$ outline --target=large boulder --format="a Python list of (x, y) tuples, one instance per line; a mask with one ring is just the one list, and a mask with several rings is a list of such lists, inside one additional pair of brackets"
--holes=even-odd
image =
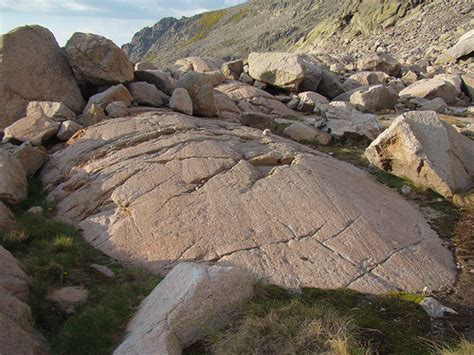
[(350, 96), (350, 103), (354, 104), (360, 111), (364, 112), (368, 112), (375, 113), (382, 110), (390, 109), (394, 109), (399, 97), (397, 93), (393, 90), (383, 85), (376, 85), (370, 87), (366, 89), (361, 90), (354, 93)]
[(321, 80), (317, 90), (317, 92), (331, 99), (333, 99), (339, 95), (344, 94), (345, 90), (338, 78), (335, 74), (327, 70), (322, 70)]
[(162, 106), (164, 102), (163, 101), (162, 93), (152, 84), (145, 82), (134, 82), (127, 85), (128, 89), (134, 100), (137, 104), (158, 107)]
[(240, 117), (241, 111), (234, 101), (226, 95), (214, 89), (214, 100), (216, 107), (217, 112), (217, 116), (221, 118), (230, 119), (238, 122)]
[(459, 93), (458, 89), (450, 82), (441, 78), (434, 78), (430, 79), (424, 79), (416, 82), (399, 92), (399, 97), (406, 96), (411, 96), (423, 98), (430, 100), (434, 99), (438, 97), (442, 98), (446, 103), (451, 104), (455, 102), (457, 97)]
[(186, 89), (182, 88), (178, 88), (174, 90), (174, 91), (170, 101), (169, 106), (171, 109), (191, 116), (193, 115), (193, 103), (191, 98), (189, 94)]
[(0, 354), (25, 354), (38, 355), (47, 354), (47, 347), (45, 341), (34, 330), (32, 324), (32, 315), (29, 306), (25, 303), (28, 298), (28, 277), (20, 267), (18, 261), (14, 258), (12, 254), (0, 246)]
[(199, 72), (203, 73), (208, 72), (213, 72), (221, 69), (221, 67), (224, 61), (220, 59), (203, 58), (194, 56), (193, 57), (189, 57), (177, 60), (176, 63), (177, 66), (187, 67), (191, 71)]
[(401, 77), (401, 64), (394, 58), (390, 55), (386, 53), (374, 53), (362, 57), (358, 60), (357, 64), (358, 70), (380, 71), (394, 77)]
[(474, 51), (474, 29), (469, 31), (463, 35), (453, 47), (448, 50), (448, 54), (455, 59), (461, 59), (469, 57)]
[(299, 111), (308, 112), (312, 112), (314, 109), (317, 103), (329, 103), (329, 100), (325, 97), (317, 93), (310, 91), (305, 91), (307, 92), (303, 92), (298, 95), (299, 101), (298, 107), (297, 107)]
[(47, 152), (45, 148), (41, 146), (33, 146), (30, 142), (26, 142), (17, 147), (12, 145), (9, 151), (13, 157), (17, 159), (22, 165), (28, 177), (32, 177), (43, 165), (47, 161), (48, 157)]
[(133, 100), (132, 96), (128, 90), (123, 84), (118, 84), (120, 85), (113, 86), (102, 92), (95, 95), (90, 98), (84, 111), (85, 112), (89, 111), (92, 105), (97, 105), (101, 107), (104, 111), (109, 104), (116, 101), (120, 101), (125, 102), (127, 106), (130, 106)]
[(187, 90), (192, 100), (193, 106), (193, 112), (195, 115), (207, 117), (214, 117), (216, 114), (216, 109), (214, 99), (214, 93), (215, 79), (214, 75), (191, 71), (187, 73), (177, 81), (177, 88), (183, 88)]
[(20, 161), (14, 157), (12, 157), (10, 153), (0, 148), (0, 200), (11, 204), (15, 204), (20, 202), (27, 197), (27, 175)]
[(84, 105), (84, 101), (69, 65), (53, 35), (49, 30), (40, 26), (22, 26), (0, 37), (0, 71), (2, 75), (0, 82), (0, 130), (8, 126), (18, 119), (26, 116), (26, 108), (29, 101), (54, 101), (61, 102), (76, 113), (80, 113)]
[(166, 73), (160, 70), (141, 70), (139, 71), (135, 71), (134, 76), (134, 81), (141, 82), (146, 82), (155, 85), (157, 89), (169, 95), (172, 94), (172, 87), (170, 79)]
[(462, 79), (463, 85), (471, 100), (472, 101), (474, 101), (474, 74), (465, 74), (467, 75), (462, 75)]
[(59, 128), (61, 123), (57, 122), (46, 116), (42, 112), (36, 111), (36, 112), (17, 121), (5, 129), (5, 134), (4, 139), (9, 140), (14, 140), (22, 142), (30, 142), (34, 145), (40, 145), (55, 136)]
[(373, 165), (398, 176), (406, 177), (417, 183), (428, 187), (446, 197), (452, 197), (455, 193), (467, 190), (473, 186), (474, 178), (474, 141), (460, 134), (449, 124), (440, 120), (435, 112), (429, 111), (408, 112), (398, 117), (387, 130), (382, 133), (366, 150), (366, 156)]
[(213, 332), (229, 325), (233, 316), (253, 294), (253, 279), (246, 271), (233, 267), (211, 266), (189, 263), (181, 263), (175, 267), (141, 304), (137, 313), (128, 325), (126, 337), (122, 344), (114, 351), (114, 355), (143, 354), (181, 354), (183, 349), (202, 339)]
[(265, 91), (244, 83), (237, 81), (227, 81), (215, 87), (217, 90), (231, 98), (237, 105), (242, 112), (256, 112), (274, 116), (287, 117), (295, 117), (299, 115), (295, 111), (291, 110), (284, 104), (278, 100), (273, 96)]
[(296, 122), (284, 129), (283, 133), (287, 136), (296, 141), (301, 142), (317, 144), (324, 145), (328, 145), (331, 141), (331, 135), (323, 131), (305, 124), (302, 122)]
[(303, 58), (300, 55), (288, 53), (270, 52), (265, 53), (250, 53), (248, 59), (250, 76), (255, 79), (277, 87), (296, 91), (303, 80), (305, 75), (304, 62)]
[(365, 86), (385, 84), (389, 80), (390, 76), (383, 72), (379, 71), (363, 71), (354, 74), (349, 77), (343, 84), (344, 89), (347, 91), (354, 89), (361, 86)]
[(101, 36), (89, 33), (75, 32), (65, 45), (65, 52), (77, 80), (81, 82), (89, 82), (95, 85), (116, 84), (133, 80), (134, 74), (133, 64), (128, 59), (124, 52), (110, 40)]
[(56, 121), (60, 121), (73, 120), (76, 118), (76, 114), (70, 110), (67, 106), (60, 102), (44, 101), (33, 101), (28, 104), (27, 108), (27, 112), (26, 116), (32, 115), (36, 112), (42, 112), (46, 116)]
[[(48, 199), (56, 200), (58, 217), (76, 223), (89, 243), (112, 257), (125, 263), (144, 266), (155, 272), (165, 273), (181, 261), (212, 262), (218, 265), (241, 266), (256, 276), (289, 288), (303, 286), (329, 288), (347, 287), (367, 292), (379, 293), (397, 289), (419, 292), (425, 287), (436, 290), (452, 285), (455, 279), (456, 271), (452, 256), (418, 210), (397, 193), (380, 184), (364, 171), (292, 141), (224, 120), (201, 119), (167, 111), (138, 115), (133, 118), (116, 118), (88, 128), (64, 149), (54, 153), (42, 171), (42, 181), (49, 194)], [(259, 159), (271, 155), (272, 159)]]
[(240, 76), (243, 72), (243, 68), (244, 64), (242, 59), (241, 59), (233, 61), (227, 62), (222, 65), (221, 69), (227, 80), (238, 80)]

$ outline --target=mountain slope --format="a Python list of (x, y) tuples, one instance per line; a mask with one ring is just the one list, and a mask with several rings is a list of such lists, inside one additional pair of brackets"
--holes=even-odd
[(189, 56), (218, 57), (225, 59), (245, 57), (252, 51), (268, 51), (289, 50), (301, 52), (323, 52), (333, 54), (340, 54), (343, 47), (345, 53), (352, 52), (356, 54), (373, 50), (378, 45), (384, 45), (396, 54), (407, 53), (412, 50), (425, 52), (429, 47), (444, 46), (453, 43), (463, 32), (455, 30), (461, 26), (471, 28), (470, 15), (473, 5), (463, 0), (265, 0), (252, 0), (247, 3), (226, 9), (209, 12), (183, 19), (164, 18), (152, 27), (146, 27), (134, 36), (131, 42), (122, 47), (133, 62), (144, 60), (161, 65), (171, 64), (177, 59)]

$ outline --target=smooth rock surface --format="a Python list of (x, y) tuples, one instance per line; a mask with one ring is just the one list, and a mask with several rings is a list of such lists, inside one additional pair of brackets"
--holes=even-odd
[(168, 76), (166, 73), (160, 70), (142, 70), (134, 72), (134, 81), (139, 82), (143, 81), (155, 85), (157, 89), (165, 93), (170, 95), (172, 92), (172, 85)]
[(29, 101), (53, 101), (62, 102), (76, 113), (80, 113), (84, 105), (84, 100), (67, 61), (53, 35), (49, 30), (40, 26), (35, 25), (19, 27), (2, 36), (0, 40), (0, 70), (2, 77), (0, 84), (0, 131), (26, 115), (26, 108)]
[[(50, 198), (57, 201), (58, 217), (75, 222), (89, 243), (117, 260), (146, 267), (156, 272), (165, 273), (178, 263), (184, 261), (211, 261), (219, 265), (240, 266), (255, 275), (274, 283), (288, 287), (306, 286), (328, 288), (347, 287), (367, 292), (377, 293), (400, 289), (416, 292), (427, 286), (434, 290), (449, 286), (454, 282), (456, 272), (451, 253), (441, 245), (441, 241), (426, 222), (422, 214), (398, 194), (378, 183), (366, 173), (348, 164), (283, 138), (222, 120), (206, 120), (162, 110), (129, 118), (107, 120), (85, 130), (84, 134), (63, 150), (54, 153), (42, 171), (42, 180)], [(265, 166), (252, 164), (255, 158), (270, 154), (280, 157), (272, 160), (276, 165)]]
[(89, 292), (85, 288), (78, 286), (66, 286), (68, 287), (63, 287), (53, 290), (46, 295), (46, 299), (50, 301), (55, 303), (60, 309), (68, 313), (73, 313), (75, 307), (86, 302)]
[(110, 40), (102, 36), (89, 33), (75, 32), (65, 45), (65, 52), (76, 78), (79, 82), (83, 82), (87, 81), (95, 85), (100, 85), (124, 83), (133, 79), (134, 75), (134, 71), (133, 66), (123, 51)]
[(129, 324), (124, 342), (114, 351), (114, 355), (143, 354), (180, 354), (182, 350), (214, 331), (220, 329), (231, 321), (231, 317), (253, 295), (253, 278), (246, 272), (234, 267), (211, 266), (189, 263), (181, 263), (175, 267), (141, 304), (137, 313)]
[(365, 154), (371, 164), (398, 176), (403, 176), (417, 183), (430, 188), (444, 196), (451, 197), (457, 192), (465, 191), (472, 187), (474, 182), (474, 141), (460, 134), (450, 125), (440, 120), (434, 111), (417, 111), (407, 113), (398, 117), (387, 130), (382, 133), (367, 149)]
[(27, 178), (26, 173), (21, 162), (10, 154), (10, 153), (4, 150), (0, 149), (0, 200), (8, 203), (15, 204), (20, 202), (27, 197)]

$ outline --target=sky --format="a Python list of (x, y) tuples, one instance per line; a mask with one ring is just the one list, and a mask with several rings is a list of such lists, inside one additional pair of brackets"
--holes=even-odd
[(180, 18), (211, 10), (232, 6), (245, 2), (245, 0), (115, 0), (0, 0), (0, 30), (1, 34), (5, 33), (16, 27), (29, 24), (38, 24), (48, 28), (53, 32), (59, 44), (63, 46), (74, 32), (88, 32), (102, 35), (112, 40), (119, 46), (130, 41), (135, 33), (144, 27), (151, 26), (164, 17), (173, 17)]

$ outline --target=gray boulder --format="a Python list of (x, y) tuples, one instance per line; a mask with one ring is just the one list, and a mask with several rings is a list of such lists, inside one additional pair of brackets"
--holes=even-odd
[(343, 86), (337, 76), (333, 73), (327, 70), (322, 70), (322, 74), (320, 83), (318, 87), (317, 92), (331, 99), (333, 99), (339, 95), (344, 94), (345, 90)]
[(368, 112), (375, 113), (382, 110), (389, 109), (394, 109), (394, 108), (398, 101), (398, 94), (393, 90), (382, 85), (375, 85), (363, 90), (357, 91), (350, 96), (350, 103), (354, 104), (356, 108), (363, 112)]
[(54, 137), (58, 131), (61, 123), (57, 122), (46, 116), (41, 112), (36, 111), (30, 115), (23, 118), (17, 121), (5, 129), (4, 140), (14, 140), (22, 142), (30, 142), (34, 145), (40, 145)]
[(463, 35), (453, 47), (448, 50), (448, 54), (452, 57), (456, 59), (461, 59), (470, 55), (474, 52), (474, 29), (473, 29)]
[(17, 204), (27, 197), (27, 178), (26, 173), (21, 162), (6, 151), (0, 149), (0, 201), (12, 204)]
[(243, 72), (243, 59), (227, 62), (222, 65), (221, 69), (227, 80), (238, 80), (240, 76)]
[(147, 105), (157, 107), (163, 106), (164, 102), (162, 96), (157, 88), (152, 84), (144, 82), (135, 82), (127, 85), (128, 88), (135, 102), (140, 105)]
[(360, 58), (357, 63), (358, 70), (380, 71), (385, 73), (390, 76), (399, 77), (401, 76), (401, 64), (394, 58), (390, 55), (386, 53), (376, 53), (367, 55)]
[(89, 82), (96, 85), (113, 84), (121, 83), (133, 80), (134, 72), (133, 64), (128, 59), (124, 52), (110, 40), (102, 36), (88, 33), (75, 32), (65, 45), (65, 52), (76, 78), (80, 82)]
[(138, 70), (140, 71), (135, 71), (134, 76), (134, 81), (139, 82), (146, 82), (155, 85), (157, 89), (169, 95), (172, 93), (172, 85), (170, 79), (166, 73), (160, 70)]
[(78, 131), (83, 128), (80, 124), (74, 121), (67, 120), (69, 121), (66, 121), (62, 122), (58, 132), (56, 136), (59, 140), (63, 141), (67, 141), (68, 140)]
[(399, 96), (411, 96), (424, 98), (430, 100), (434, 99), (438, 97), (442, 98), (447, 104), (451, 104), (455, 102), (459, 94), (458, 90), (452, 83), (441, 78), (435, 78), (429, 79), (424, 79), (416, 82), (399, 92)]
[(326, 145), (330, 144), (331, 140), (331, 135), (319, 129), (310, 126), (301, 122), (296, 122), (284, 129), (283, 133), (287, 136), (296, 141), (300, 142), (309, 143), (313, 143), (321, 145)]
[(169, 104), (169, 107), (173, 110), (192, 116), (193, 114), (193, 103), (191, 98), (187, 90), (183, 88), (178, 88), (174, 90), (174, 91)]
[(114, 118), (120, 117), (124, 117), (128, 116), (129, 112), (128, 113), (127, 103), (123, 101), (113, 101), (106, 106), (106, 112), (109, 117)]
[(27, 117), (37, 111), (41, 112), (46, 116), (56, 121), (60, 121), (73, 120), (76, 118), (76, 114), (72, 111), (64, 104), (62, 102), (42, 101), (33, 101), (28, 104), (27, 109)]
[(182, 88), (186, 89), (193, 103), (193, 112), (195, 115), (207, 117), (214, 117), (216, 114), (216, 109), (214, 101), (214, 92), (213, 92), (216, 80), (214, 75), (196, 72), (189, 72), (177, 81), (177, 88)]

